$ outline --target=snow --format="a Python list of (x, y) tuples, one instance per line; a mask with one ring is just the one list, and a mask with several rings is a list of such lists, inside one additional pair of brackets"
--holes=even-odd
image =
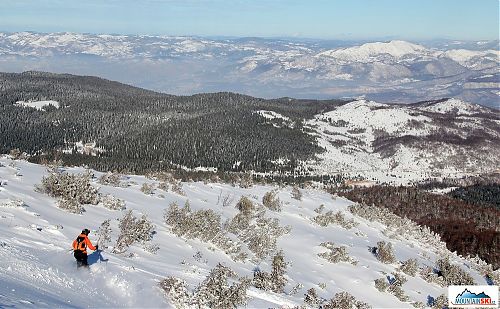
[(254, 60), (249, 60), (251, 61), (247, 61), (240, 69), (242, 71), (246, 73), (248, 73), (254, 70), (258, 67), (258, 62)]
[(439, 113), (445, 114), (446, 113), (455, 113), (465, 115), (471, 115), (476, 113), (487, 112), (490, 110), (477, 104), (473, 104), (457, 99), (448, 99), (448, 100), (420, 108), (422, 110)]
[[(294, 125), (290, 118), (273, 111), (260, 110), (255, 112), (255, 114), (257, 114), (268, 120), (271, 120), (270, 124), (274, 126), (275, 127), (279, 128), (283, 126), (293, 128)], [(277, 123), (277, 120), (281, 121), (281, 123)]]
[[(199, 284), (213, 267), (220, 262), (236, 271), (241, 276), (251, 277), (255, 266), (265, 271), (270, 271), (270, 259), (257, 263), (251, 261), (235, 262), (219, 250), (209, 249), (209, 245), (197, 240), (187, 240), (176, 237), (162, 219), (163, 212), (172, 201), (182, 205), (188, 199), (193, 210), (212, 209), (226, 219), (236, 215), (235, 203), (243, 194), (258, 204), (266, 192), (276, 188), (284, 210), (278, 214), (267, 210), (266, 216), (278, 218), (281, 226), (288, 225), (292, 227), (290, 234), (281, 237), (278, 242), (289, 264), (287, 272), (288, 283), (284, 291), (289, 292), (298, 282), (304, 285), (296, 295), (270, 293), (251, 287), (248, 292), (248, 308), (271, 308), (302, 305), (304, 293), (313, 286), (320, 296), (329, 299), (337, 292), (347, 291), (360, 300), (378, 308), (411, 307), (410, 302), (401, 302), (392, 295), (375, 290), (373, 281), (396, 270), (397, 264), (382, 264), (366, 249), (381, 240), (392, 242), (398, 259), (416, 258), (420, 266), (432, 265), (439, 254), (449, 254), (453, 260), (464, 267), (471, 264), (460, 257), (416, 239), (390, 239), (383, 233), (384, 227), (381, 223), (370, 222), (350, 214), (346, 209), (352, 202), (328, 194), (318, 189), (302, 189), (302, 201), (292, 200), (290, 187), (256, 186), (246, 189), (225, 184), (193, 182), (182, 184), (186, 196), (157, 189), (153, 195), (146, 195), (140, 191), (141, 184), (155, 182), (142, 176), (129, 175), (130, 187), (118, 188), (101, 185), (100, 191), (125, 200), (127, 208), (133, 210), (135, 214), (145, 213), (156, 225), (153, 241), (161, 247), (156, 255), (148, 253), (136, 245), (128, 249), (135, 257), (115, 254), (106, 249), (99, 255), (95, 253), (89, 254), (90, 270), (77, 270), (70, 249), (71, 242), (84, 227), (94, 232), (104, 220), (111, 219), (113, 242), (117, 236), (117, 219), (123, 216), (122, 212), (109, 210), (99, 206), (85, 205), (86, 211), (82, 215), (70, 214), (56, 207), (54, 199), (33, 189), (47, 173), (46, 167), (22, 161), (13, 161), (4, 155), (0, 160), (0, 264), (0, 307), (41, 308), (67, 307), (72, 308), (103, 308), (110, 307), (147, 308), (172, 307), (157, 287), (158, 281), (170, 275), (186, 280), (191, 288)], [(322, 203), (327, 210), (340, 211), (360, 224), (350, 231), (335, 225), (324, 227), (313, 224), (310, 219), (317, 214), (313, 211)], [(419, 277), (408, 277), (408, 282), (403, 287), (411, 300), (426, 303), (428, 296), (436, 297), (447, 293), (447, 289), (424, 281)], [(359, 261), (357, 265), (345, 263), (331, 264), (316, 255), (326, 250), (318, 244), (327, 241), (346, 246), (350, 256)], [(217, 202), (225, 194), (235, 199), (230, 206), (224, 207)], [(467, 269), (479, 284), (485, 280), (474, 269)], [(66, 168), (67, 172), (82, 172), (83, 168)], [(22, 200), (23, 203), (10, 202), (9, 207), (4, 207), (6, 201)], [(196, 252), (202, 253), (203, 259), (194, 259)], [(96, 242), (96, 234), (91, 232), (90, 240)]]
[(462, 49), (452, 49), (454, 50), (449, 50), (442, 53), (442, 56), (449, 58), (465, 66), (469, 66), (471, 61), (475, 58), (487, 58), (493, 61), (500, 62), (500, 51), (492, 50), (481, 51), (477, 51)]
[(317, 55), (340, 59), (346, 61), (363, 62), (367, 62), (380, 55), (388, 55), (394, 58), (401, 58), (408, 55), (425, 55), (431, 52), (423, 46), (404, 41), (395, 40), (388, 42), (378, 42), (368, 43), (358, 46), (326, 51)]
[(271, 120), (276, 119), (280, 119), (286, 121), (290, 121), (290, 119), (289, 118), (278, 113), (273, 111), (260, 110), (256, 112), (259, 115), (267, 119)]
[(15, 104), (19, 106), (34, 108), (38, 110), (43, 110), (43, 107), (50, 106), (54, 106), (55, 108), (59, 108), (60, 106), (59, 102), (51, 100), (47, 100), (43, 101), (27, 101), (29, 102), (21, 101), (17, 101)]
[(198, 52), (202, 51), (206, 48), (205, 43), (187, 39), (176, 44), (177, 50), (177, 51), (182, 52)]
[(397, 106), (359, 99), (338, 107), (334, 110), (316, 115), (305, 123), (311, 135), (315, 137), (319, 146), (323, 148), (324, 152), (317, 155), (316, 159), (303, 162), (303, 166), (308, 169), (312, 169), (314, 174), (343, 174), (351, 177), (360, 176), (368, 180), (397, 184), (406, 184), (423, 180), (438, 175), (445, 177), (460, 177), (482, 172), (477, 163), (467, 161), (462, 164), (450, 164), (453, 158), (459, 154), (469, 157), (460, 147), (445, 145), (439, 145), (440, 149), (432, 147), (410, 147), (403, 144), (395, 145), (395, 153), (386, 157), (373, 146), (379, 137), (387, 136), (407, 138), (426, 137), (438, 131), (442, 126), (431, 118), (427, 112), (455, 115), (457, 129), (448, 128), (448, 133), (454, 134), (466, 139), (468, 131), (480, 128), (493, 135), (498, 134), (489, 130), (475, 114), (492, 112), (487, 108), (455, 99), (449, 99), (445, 101), (422, 106)]
[(78, 141), (71, 146), (63, 150), (64, 153), (70, 154), (75, 150), (79, 153), (87, 155), (95, 156), (100, 153), (104, 153), (106, 150), (100, 147), (96, 147), (96, 142), (92, 142), (84, 143), (82, 141)]

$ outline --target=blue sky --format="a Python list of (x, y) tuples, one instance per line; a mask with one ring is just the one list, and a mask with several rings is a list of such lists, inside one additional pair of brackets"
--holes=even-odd
[(441, 38), (473, 40), (498, 39), (499, 33), (499, 0), (301, 0), (120, 0), (0, 0), (0, 31), (75, 32), (98, 33), (146, 34), (221, 36), (297, 37), (331, 39), (369, 39), (380, 38), (425, 39)]

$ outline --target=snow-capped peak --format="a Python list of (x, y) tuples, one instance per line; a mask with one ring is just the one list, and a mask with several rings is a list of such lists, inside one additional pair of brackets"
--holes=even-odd
[(434, 103), (425, 106), (418, 109), (432, 112), (441, 113), (454, 113), (458, 114), (469, 115), (484, 112), (488, 112), (489, 110), (482, 106), (475, 104), (469, 103), (459, 99), (452, 98), (447, 100)]
[(442, 53), (442, 56), (451, 59), (456, 62), (466, 66), (469, 62), (475, 58), (480, 58), (484, 59), (486, 58), (492, 61), (500, 62), (500, 51), (494, 50), (476, 51), (472, 50), (460, 49), (452, 49), (454, 50), (449, 50)]
[(429, 50), (423, 46), (404, 41), (396, 40), (388, 42), (378, 42), (368, 43), (358, 46), (327, 51), (320, 53), (319, 56), (324, 56), (336, 58), (349, 61), (365, 61), (381, 55), (388, 55), (394, 58), (400, 58), (407, 55), (415, 55), (430, 54)]

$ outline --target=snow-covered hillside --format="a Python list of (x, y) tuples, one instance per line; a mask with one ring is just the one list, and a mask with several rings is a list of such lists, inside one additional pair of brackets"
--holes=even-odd
[(347, 62), (369, 62), (376, 61), (378, 57), (389, 56), (391, 59), (396, 61), (409, 56), (419, 57), (426, 56), (433, 56), (434, 52), (428, 49), (423, 46), (403, 41), (391, 41), (386, 43), (380, 42), (368, 43), (358, 46), (342, 49), (331, 50), (320, 53), (318, 56), (325, 56), (338, 59)]
[[(110, 248), (89, 255), (90, 269), (77, 269), (70, 250), (71, 243), (83, 228), (91, 229), (90, 239), (95, 242), (97, 238), (95, 231), (104, 220), (111, 219), (112, 243), (116, 242), (119, 230), (117, 219), (123, 217), (124, 211), (110, 210), (101, 205), (86, 205), (84, 214), (73, 214), (58, 208), (55, 199), (34, 191), (35, 187), (47, 174), (46, 167), (21, 161), (14, 161), (3, 155), (0, 159), (0, 307), (39, 308), (127, 307), (156, 308), (173, 306), (158, 287), (158, 282), (168, 276), (174, 276), (186, 281), (193, 290), (218, 263), (228, 266), (240, 276), (252, 277), (256, 268), (266, 272), (271, 270), (271, 256), (260, 261), (251, 255), (242, 261), (234, 261), (226, 254), (212, 245), (198, 240), (177, 237), (163, 220), (163, 213), (173, 201), (182, 206), (188, 199), (192, 210), (211, 209), (227, 220), (239, 213), (235, 206), (240, 197), (247, 196), (254, 204), (260, 204), (266, 192), (276, 189), (282, 204), (281, 213), (266, 209), (264, 217), (277, 218), (280, 226), (289, 226), (289, 233), (278, 238), (277, 249), (282, 249), (287, 266), (285, 293), (266, 292), (251, 286), (247, 292), (249, 308), (274, 308), (304, 304), (303, 298), (308, 289), (314, 288), (320, 297), (330, 300), (337, 292), (346, 291), (360, 300), (378, 308), (411, 307), (414, 302), (425, 304), (448, 291), (445, 287), (425, 281), (420, 273), (415, 276), (403, 275), (409, 280), (402, 285), (408, 301), (401, 301), (393, 295), (376, 289), (374, 281), (381, 277), (383, 281), (400, 267), (400, 261), (415, 258), (419, 269), (429, 266), (433, 267), (438, 257), (449, 256), (452, 263), (469, 273), (477, 284), (487, 284), (475, 263), (447, 252), (433, 237), (424, 238), (402, 233), (411, 225), (405, 224), (404, 228), (388, 227), (377, 221), (368, 221), (349, 212), (350, 201), (332, 196), (317, 188), (300, 189), (302, 200), (292, 199), (292, 187), (255, 186), (245, 188), (217, 183), (181, 183), (184, 195), (160, 189), (157, 181), (140, 176), (128, 176), (128, 186), (116, 187), (101, 185), (94, 178), (92, 186), (100, 187), (101, 194), (110, 194), (125, 201), (125, 206), (136, 215), (145, 214), (156, 225), (152, 242), (160, 246), (156, 254), (148, 253), (139, 246), (132, 245), (125, 254), (114, 254)], [(347, 262), (331, 263), (317, 255), (329, 250), (319, 244), (329, 241), (346, 249), (354, 264)], [(397, 261), (385, 265), (368, 250), (380, 241), (392, 242)], [(354, 220), (349, 229), (333, 224), (324, 227), (313, 222), (312, 218), (331, 210), (347, 220)], [(157, 185), (150, 195), (140, 191), (144, 183)], [(83, 168), (67, 168), (66, 173), (82, 172)]]
[[(481, 138), (500, 140), (497, 128), (500, 123), (495, 117), (495, 112), (490, 109), (456, 99), (445, 100), (409, 105), (393, 105), (364, 100), (358, 100), (339, 106), (335, 110), (319, 114), (304, 123), (325, 151), (317, 155), (317, 160), (308, 161), (303, 164), (318, 174), (329, 174), (342, 173), (351, 177), (360, 176), (369, 180), (396, 184), (413, 182), (436, 177), (449, 177), (454, 178), (491, 172), (495, 171), (499, 163), (500, 148), (496, 142), (482, 142)], [(274, 125), (281, 118), (279, 114), (273, 116), (275, 120)]]

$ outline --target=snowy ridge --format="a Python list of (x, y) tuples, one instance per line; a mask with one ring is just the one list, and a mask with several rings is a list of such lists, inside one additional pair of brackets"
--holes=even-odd
[(420, 45), (414, 44), (404, 41), (399, 41), (395, 40), (387, 43), (380, 42), (368, 43), (358, 46), (348, 48), (326, 51), (317, 55), (320, 56), (325, 56), (349, 62), (367, 62), (375, 60), (379, 56), (387, 55), (395, 59), (397, 59), (411, 55), (417, 56), (432, 55), (431, 51)]
[[(286, 276), (288, 280), (284, 294), (267, 292), (251, 287), (247, 292), (249, 308), (273, 308), (303, 305), (303, 296), (309, 288), (315, 288), (319, 296), (329, 300), (336, 292), (347, 291), (358, 299), (378, 308), (410, 307), (416, 301), (426, 304), (429, 296), (434, 298), (447, 292), (446, 288), (423, 280), (420, 276), (406, 276), (408, 280), (402, 287), (409, 300), (402, 302), (389, 293), (377, 291), (373, 281), (395, 272), (400, 262), (385, 264), (378, 261), (368, 249), (381, 240), (393, 243), (398, 262), (415, 257), (419, 267), (432, 266), (440, 256), (449, 256), (451, 261), (470, 274), (478, 284), (484, 284), (484, 278), (475, 268), (475, 264), (446, 251), (442, 245), (435, 246), (412, 237), (393, 237), (383, 224), (366, 220), (351, 214), (346, 208), (353, 202), (332, 196), (318, 189), (303, 189), (302, 202), (291, 198), (291, 188), (275, 188), (270, 186), (256, 186), (246, 189), (218, 183), (181, 183), (186, 196), (157, 189), (152, 195), (146, 195), (139, 190), (142, 184), (155, 182), (140, 176), (129, 176), (130, 186), (126, 188), (116, 188), (101, 184), (100, 191), (125, 200), (127, 208), (138, 214), (146, 214), (156, 226), (153, 241), (161, 246), (157, 254), (148, 253), (135, 245), (128, 249), (133, 257), (111, 253), (108, 249), (99, 254), (89, 254), (90, 271), (76, 270), (74, 259), (68, 250), (72, 241), (85, 226), (94, 232), (102, 221), (111, 218), (112, 240), (117, 240), (117, 219), (123, 216), (122, 212), (109, 210), (101, 206), (85, 205), (86, 211), (81, 215), (71, 214), (55, 207), (55, 199), (34, 191), (34, 187), (46, 173), (45, 167), (21, 161), (12, 161), (5, 156), (0, 159), (0, 178), (5, 182), (0, 188), (0, 200), (22, 200), (23, 204), (18, 207), (0, 207), (0, 276), (2, 280), (0, 287), (0, 306), (30, 308), (131, 307), (152, 308), (173, 307), (157, 286), (160, 280), (170, 275), (182, 278), (192, 287), (200, 283), (214, 266), (220, 262), (237, 272), (239, 276), (252, 277), (253, 269), (257, 267), (264, 271), (270, 271), (270, 259), (257, 263), (248, 260), (236, 263), (220, 250), (198, 240), (187, 240), (176, 237), (162, 219), (163, 212), (171, 202), (183, 203), (189, 199), (192, 209), (212, 209), (227, 219), (238, 213), (234, 206), (240, 196), (246, 196), (256, 203), (260, 203), (264, 194), (273, 189), (278, 189), (278, 195), (283, 204), (283, 212), (266, 211), (266, 215), (280, 220), (280, 225), (290, 225), (290, 233), (279, 238), (277, 247), (283, 250), (285, 259), (289, 264)], [(324, 204), (325, 211), (338, 211), (359, 224), (351, 229), (346, 229), (334, 224), (323, 228), (310, 220), (319, 213), (313, 210)], [(328, 241), (346, 247), (350, 257), (357, 261), (356, 266), (345, 262), (331, 263), (316, 255), (327, 250), (319, 244)], [(227, 208), (219, 204), (218, 199), (228, 194), (234, 201)], [(299, 283), (303, 285), (296, 294), (288, 293)], [(69, 168), (68, 172), (82, 172), (82, 168)], [(90, 239), (95, 243), (97, 235), (91, 232)]]
[(500, 57), (500, 51), (496, 50), (478, 51), (474, 51), (462, 49), (456, 49), (443, 52), (441, 56), (446, 57), (455, 61), (466, 67), (473, 67), (483, 59), (487, 59), (493, 61), (499, 61)]
[(465, 115), (470, 115), (478, 113), (486, 113), (490, 111), (490, 110), (479, 105), (473, 104), (468, 103), (461, 100), (453, 99), (448, 100), (432, 104), (418, 109), (428, 111), (445, 114), (448, 113), (462, 114)]
[[(307, 166), (311, 166), (317, 173), (342, 173), (352, 176), (359, 175), (370, 180), (381, 182), (404, 183), (435, 177), (458, 177), (495, 170), (495, 166), (499, 164), (498, 160), (471, 150), (458, 144), (448, 143), (449, 137), (439, 137), (445, 133), (467, 141), (472, 131), (484, 130), (485, 135), (497, 141), (500, 137), (497, 131), (488, 127), (489, 120), (475, 115), (483, 113), (492, 113), (491, 109), (455, 99), (449, 99), (444, 101), (422, 105), (392, 105), (363, 100), (354, 101), (341, 106), (332, 111), (320, 114), (305, 123), (311, 129), (319, 144), (326, 151), (318, 155), (317, 161), (303, 162)], [(500, 153), (499, 146), (485, 143), (480, 146), (487, 154)], [(455, 117), (453, 121), (448, 120), (444, 126), (440, 117)], [(428, 146), (434, 144), (435, 148)]]

